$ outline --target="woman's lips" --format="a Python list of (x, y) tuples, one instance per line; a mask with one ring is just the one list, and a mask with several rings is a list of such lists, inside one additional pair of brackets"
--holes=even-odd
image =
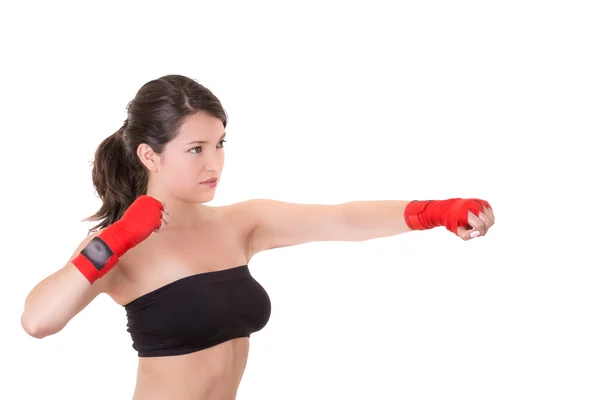
[(214, 179), (207, 180), (203, 182), (200, 183), (209, 187), (215, 187), (217, 183), (217, 179), (213, 178)]

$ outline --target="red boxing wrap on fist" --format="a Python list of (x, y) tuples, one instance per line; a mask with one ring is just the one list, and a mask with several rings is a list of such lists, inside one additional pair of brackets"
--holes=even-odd
[(107, 228), (98, 236), (107, 244), (116, 256), (121, 257), (128, 250), (132, 248), (148, 237), (153, 231), (161, 226), (161, 213), (163, 206), (161, 202), (147, 195), (143, 195), (138, 197), (119, 220)]
[(87, 279), (91, 283), (103, 276), (114, 267), (122, 255), (145, 239), (155, 230), (161, 227), (163, 206), (161, 202), (147, 195), (143, 195), (138, 197), (126, 211), (122, 217), (104, 230), (88, 244), (72, 262)]
[(453, 233), (457, 234), (458, 227), (471, 228), (468, 222), (468, 211), (471, 211), (474, 215), (479, 216), (479, 213), (484, 211), (483, 207), (492, 208), (487, 201), (479, 199), (473, 199), (454, 198), (446, 200), (438, 201), (433, 200), (423, 201), (416, 200), (409, 203), (406, 207), (404, 217), (409, 228), (415, 230), (421, 230), (430, 229), (439, 226), (444, 226)]

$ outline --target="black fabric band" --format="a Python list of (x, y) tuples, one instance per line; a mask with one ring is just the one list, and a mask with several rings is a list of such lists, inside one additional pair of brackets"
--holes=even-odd
[(94, 266), (99, 272), (102, 269), (110, 257), (114, 254), (110, 248), (103, 240), (98, 237), (94, 237), (88, 244), (81, 252)]

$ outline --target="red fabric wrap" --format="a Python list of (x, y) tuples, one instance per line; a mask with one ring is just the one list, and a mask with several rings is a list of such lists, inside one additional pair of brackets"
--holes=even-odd
[(111, 256), (105, 264), (101, 270), (97, 270), (93, 264), (82, 254), (80, 253), (77, 257), (72, 260), (72, 262), (77, 268), (86, 278), (91, 284), (103, 276), (114, 267), (117, 263), (119, 258), (115, 255)]
[(111, 249), (114, 254), (120, 257), (127, 251), (135, 246), (148, 237), (153, 231), (161, 226), (161, 219), (163, 207), (161, 202), (147, 195), (142, 195), (136, 199), (134, 203), (127, 209), (121, 219), (105, 229), (99, 236)]
[(468, 223), (468, 210), (477, 216), (484, 211), (483, 206), (491, 208), (488, 202), (484, 200), (472, 198), (468, 199), (458, 198), (438, 201), (434, 200), (421, 201), (417, 200), (410, 202), (406, 207), (404, 217), (409, 228), (415, 230), (421, 230), (430, 229), (439, 226), (444, 226), (453, 233), (457, 234), (458, 227), (463, 227), (468, 230), (472, 228)]
[(163, 206), (161, 202), (147, 195), (142, 195), (135, 200), (120, 219), (102, 231), (97, 237), (102, 239), (111, 250), (113, 254), (99, 271), (94, 265), (81, 253), (71, 261), (87, 279), (92, 283), (103, 276), (114, 267), (122, 255), (148, 237), (153, 231), (161, 226), (161, 221)]

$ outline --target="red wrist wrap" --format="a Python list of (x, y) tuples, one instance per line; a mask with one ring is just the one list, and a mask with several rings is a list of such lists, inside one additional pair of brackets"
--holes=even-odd
[(72, 262), (77, 268), (87, 279), (91, 284), (103, 276), (109, 271), (116, 265), (118, 261), (118, 257), (115, 255), (110, 256), (106, 262), (99, 271), (94, 265), (87, 257), (80, 253), (77, 257), (72, 260)]
[(467, 229), (472, 229), (468, 222), (468, 210), (477, 216), (484, 211), (483, 206), (491, 208), (487, 201), (478, 199), (470, 199), (454, 198), (446, 200), (438, 201), (432, 200), (422, 201), (416, 200), (409, 203), (406, 207), (404, 217), (409, 228), (415, 230), (421, 230), (430, 229), (439, 226), (444, 226), (449, 230), (456, 234), (458, 227), (463, 227)]
[(149, 196), (143, 195), (136, 199), (120, 219), (108, 227), (90, 241), (80, 253), (80, 254), (71, 261), (87, 279), (91, 283), (103, 276), (115, 266), (122, 255), (148, 237), (153, 231), (161, 226), (161, 213), (163, 207), (161, 202)]

